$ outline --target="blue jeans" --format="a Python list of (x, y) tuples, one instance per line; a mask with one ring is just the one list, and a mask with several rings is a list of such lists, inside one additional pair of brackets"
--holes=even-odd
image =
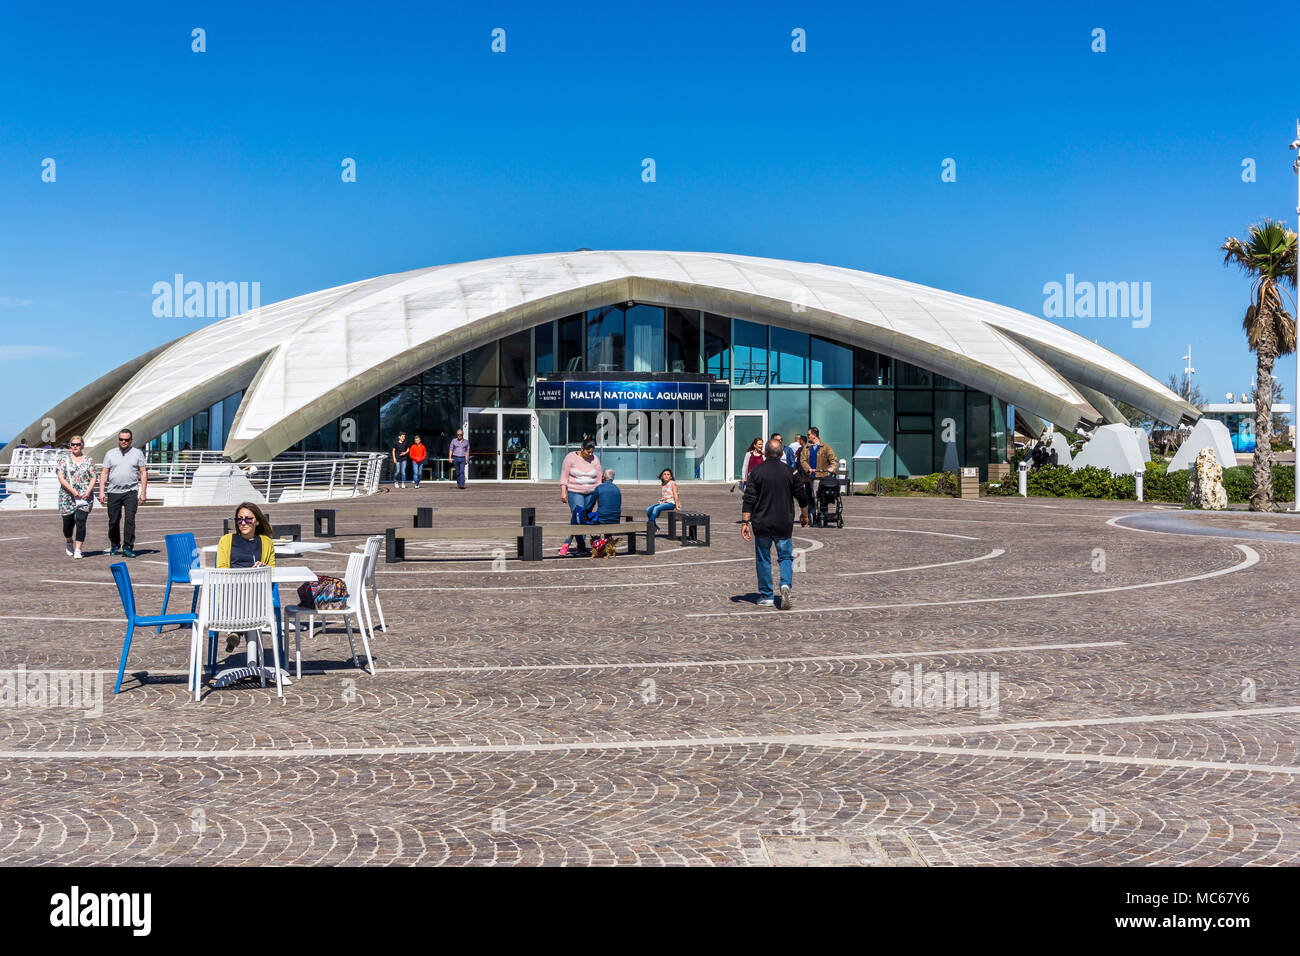
[(675, 504), (671, 502), (662, 502), (651, 506), (646, 509), (647, 518), (651, 521), (656, 521), (659, 515), (665, 511), (676, 510)]
[(423, 469), (423, 462), (416, 462), (412, 461), (410, 464), (413, 477), (413, 483), (415, 488), (419, 487)]
[[(571, 492), (567, 493), (567, 503), (571, 511), (576, 507), (588, 513), (595, 506), (597, 497), (594, 491), (586, 494)], [(565, 544), (571, 544), (576, 537), (577, 546), (581, 551), (586, 549), (585, 535), (571, 535), (565, 539)], [(571, 524), (577, 523), (571, 517)]]
[(754, 536), (756, 568), (760, 598), (764, 600), (774, 600), (774, 593), (772, 583), (772, 567), (770, 549), (775, 543), (778, 557), (780, 586), (792, 586), (792, 561), (793, 557), (792, 538), (777, 538)]
[(463, 456), (454, 456), (452, 460), (455, 480), (459, 488), (464, 488), (466, 483), (466, 458)]
[(400, 459), (395, 463), (394, 478), (394, 483), (404, 483), (406, 479), (407, 469), (409, 463), (407, 459)]

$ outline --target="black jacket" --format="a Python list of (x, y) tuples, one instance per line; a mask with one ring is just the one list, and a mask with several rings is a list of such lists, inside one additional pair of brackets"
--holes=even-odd
[(749, 472), (743, 499), (743, 511), (751, 514), (751, 525), (753, 533), (758, 537), (788, 538), (792, 536), (795, 517), (794, 503), (798, 500), (802, 506), (801, 487), (797, 486), (794, 475), (782, 459), (768, 459)]

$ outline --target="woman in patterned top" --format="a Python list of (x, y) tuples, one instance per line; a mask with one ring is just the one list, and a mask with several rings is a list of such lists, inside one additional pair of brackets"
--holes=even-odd
[[(93, 489), (95, 478), (95, 464), (91, 457), (83, 454), (84, 438), (76, 434), (69, 442), (69, 452), (59, 458), (55, 473), (60, 484), (58, 507), (62, 520), (66, 554), (78, 559), (83, 557), (82, 549), (86, 534), (86, 523), (93, 505)], [(74, 546), (74, 526), (75, 530), (75, 551)]]

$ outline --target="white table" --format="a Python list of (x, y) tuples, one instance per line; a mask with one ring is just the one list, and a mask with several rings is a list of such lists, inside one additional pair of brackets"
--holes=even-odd
[[(259, 658), (254, 642), (250, 640), (247, 644), (247, 665), (239, 668), (228, 668), (213, 676), (212, 682), (215, 687), (217, 681), (226, 678), (233, 680), (256, 675), (259, 664), (266, 679), (273, 682), (276, 678), (274, 669), (265, 665)], [(272, 583), (276, 585), (281, 584), (298, 584), (316, 581), (317, 575), (308, 568), (300, 566), (292, 567), (275, 566), (272, 570)], [(201, 587), (204, 583), (209, 568), (202, 567), (190, 569), (190, 584)], [(286, 669), (281, 666), (281, 682), (288, 685), (291, 681)], [(309, 550), (321, 550), (330, 546), (327, 544), (313, 544)], [(278, 634), (272, 633), (272, 640), (278, 640)], [(212, 546), (209, 550), (215, 551), (216, 546)], [(290, 542), (296, 545), (302, 542)]]
[[(274, 542), (274, 552), (277, 557), (296, 557), (308, 553), (327, 550), (331, 549), (331, 544), (326, 542), (287, 541), (289, 542)], [(205, 553), (215, 554), (218, 550), (219, 545), (208, 545), (201, 550)]]

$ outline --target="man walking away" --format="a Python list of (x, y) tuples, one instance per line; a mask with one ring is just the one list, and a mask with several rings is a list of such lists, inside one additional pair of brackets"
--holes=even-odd
[(783, 461), (783, 450), (779, 441), (769, 440), (764, 449), (764, 463), (751, 470), (742, 505), (742, 536), (745, 541), (754, 540), (755, 562), (759, 591), (759, 606), (770, 607), (775, 605), (772, 582), (771, 547), (775, 544), (778, 556), (780, 589), (780, 609), (789, 610), (792, 606), (791, 594), (793, 563), (792, 537), (795, 501), (800, 505), (800, 524), (805, 527), (808, 522), (807, 498), (802, 493), (802, 485)]
[(456, 436), (450, 443), (449, 447), (448, 460), (452, 464), (457, 485), (459, 489), (464, 489), (466, 485), (466, 469), (469, 450), (469, 443), (464, 437), (463, 429), (457, 429)]
[[(118, 437), (118, 447), (109, 451), (104, 458), (99, 480), (99, 499), (101, 504), (106, 504), (109, 528), (110, 554), (134, 558), (135, 520), (137, 507), (145, 503), (147, 495), (147, 467), (145, 457), (141, 451), (133, 447), (133, 434), (130, 429), (122, 429)], [(118, 528), (125, 511), (125, 526), (121, 533)]]
[(409, 460), (409, 452), (410, 444), (407, 440), (405, 432), (399, 432), (395, 443), (391, 450), (391, 454), (394, 465), (394, 483), (397, 488), (404, 488)]

